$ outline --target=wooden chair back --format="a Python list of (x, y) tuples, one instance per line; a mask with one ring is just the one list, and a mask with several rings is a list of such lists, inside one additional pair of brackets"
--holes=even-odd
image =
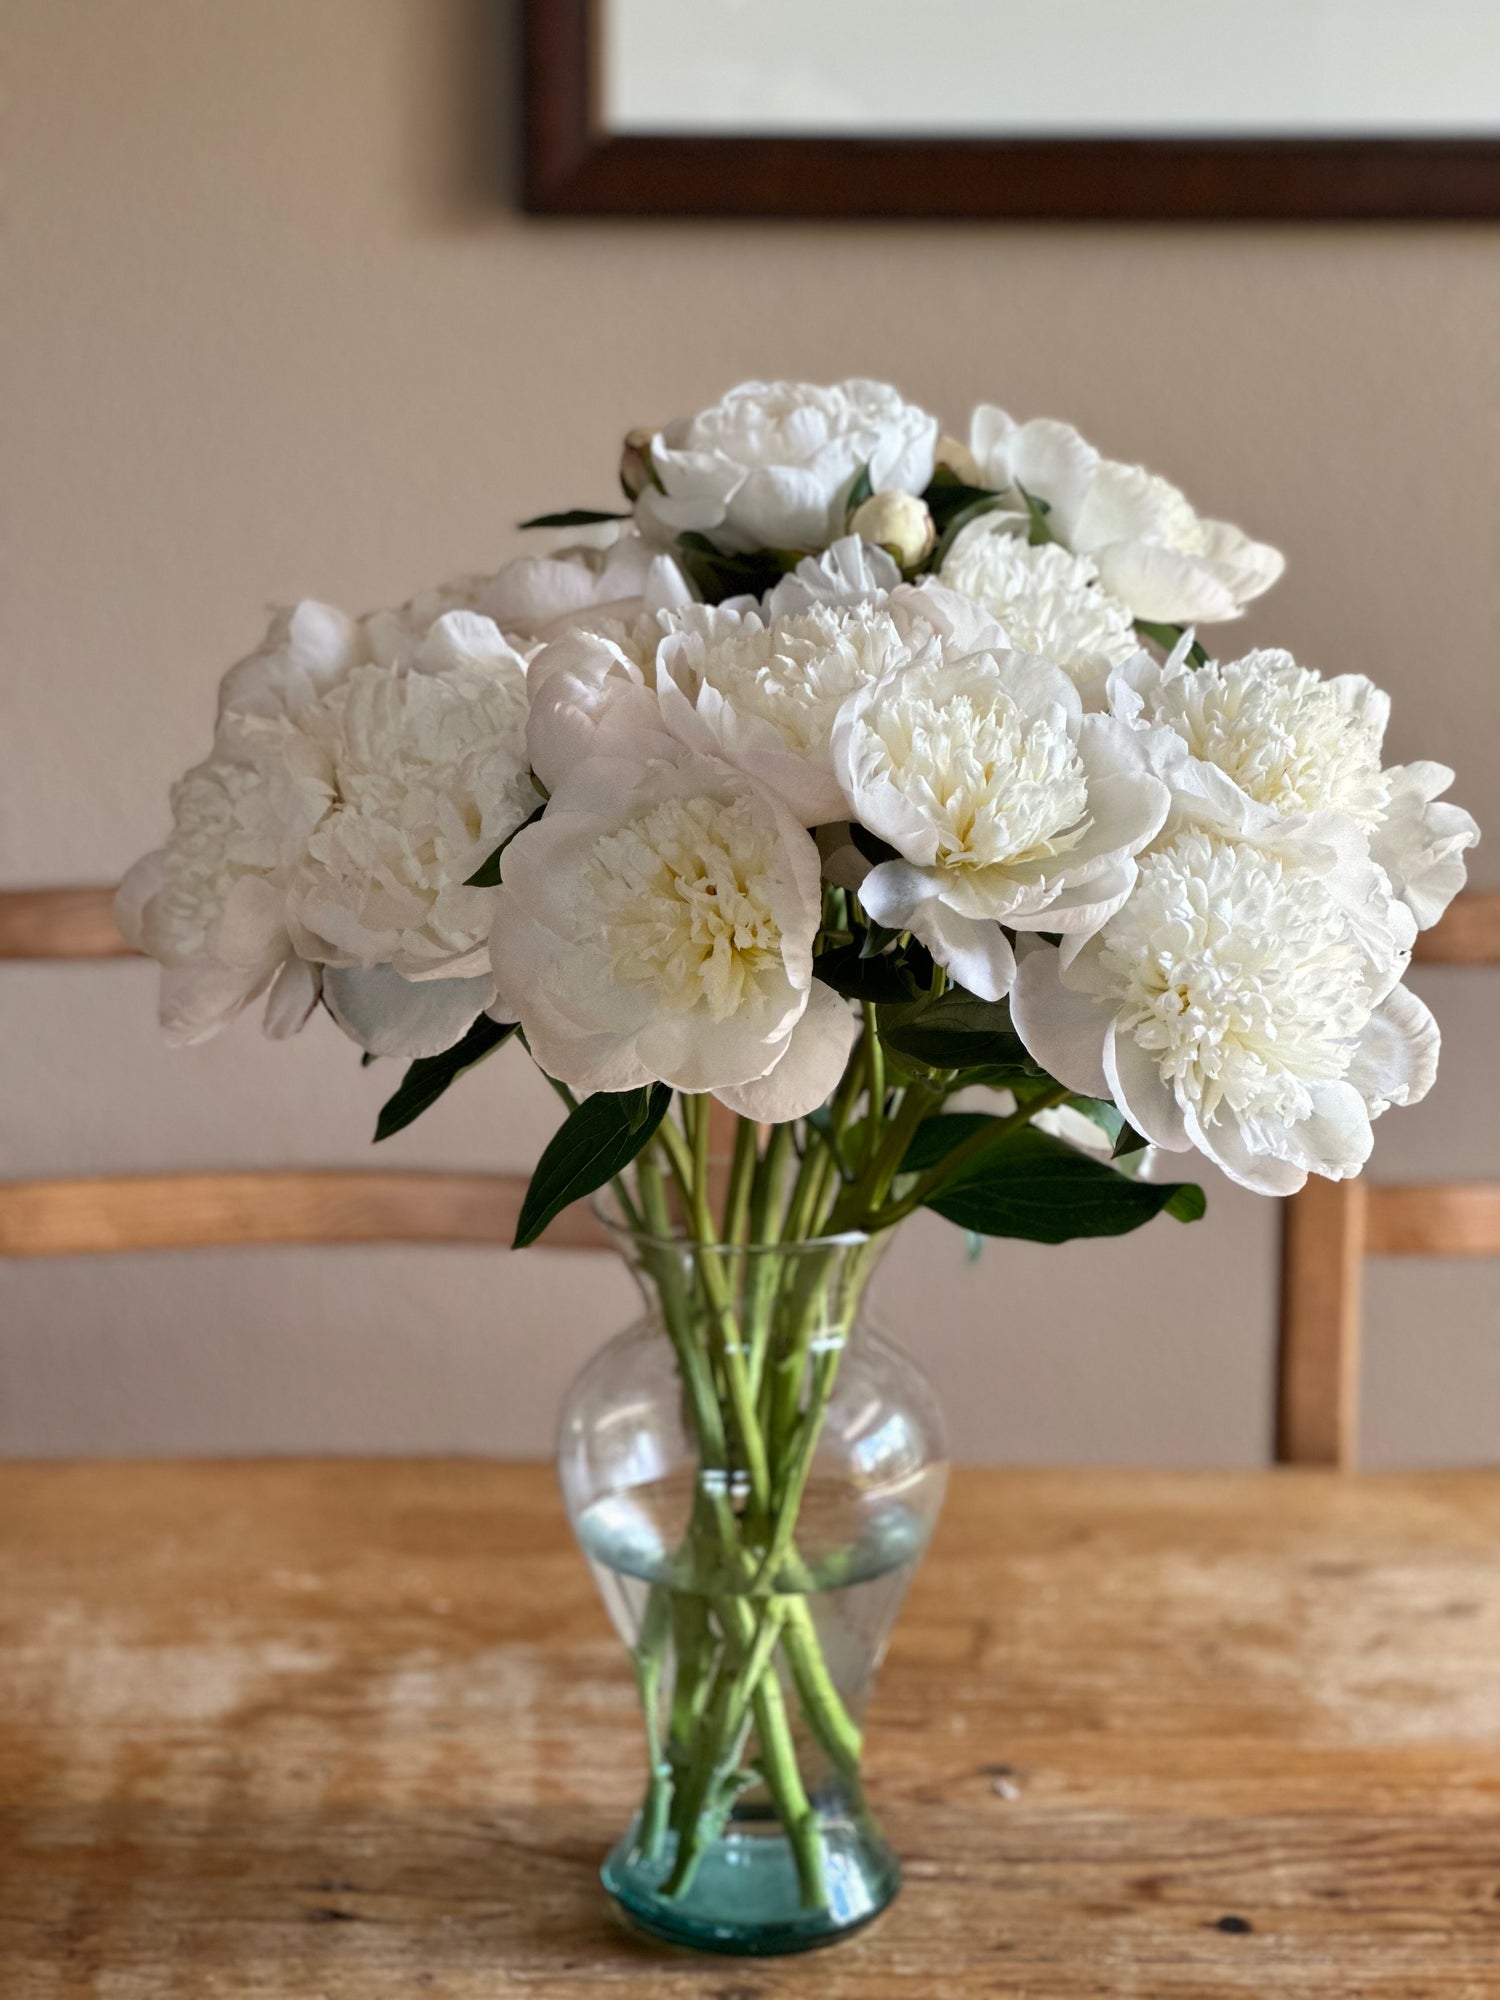
[[(1352, 1468), (1357, 1456), (1361, 1306), (1364, 1259), (1373, 1256), (1500, 1256), (1500, 1183), (1463, 1182), (1398, 1185), (1314, 1179), (1284, 1207), (1281, 1311), (1278, 1365), (1277, 1456), (1279, 1462)], [(1500, 894), (1471, 893), (1458, 898), (1439, 925), (1419, 938), (1416, 956), (1421, 962), (1500, 967)]]
[[(254, 1244), (447, 1243), (508, 1245), (526, 1186), (524, 1175), (420, 1171), (299, 1169), (0, 1181), (0, 1255), (23, 1257)], [(1355, 1457), (1362, 1264), (1371, 1255), (1500, 1255), (1500, 1182), (1401, 1186), (1316, 1180), (1285, 1205), (1276, 1456), (1283, 1462), (1351, 1466)], [(131, 955), (114, 922), (110, 887), (0, 892), (0, 960), (104, 960)], [(1427, 962), (1500, 966), (1500, 894), (1461, 896), (1437, 929), (1421, 938), (1417, 956)], [(586, 1207), (560, 1214), (543, 1240), (558, 1247), (603, 1248), (606, 1237)]]
[[(23, 1257), (95, 1254), (136, 1250), (278, 1244), (425, 1243), (510, 1244), (527, 1183), (525, 1175), (423, 1171), (298, 1169), (0, 1181), (0, 1255)], [(114, 923), (112, 887), (82, 887), (0, 892), (0, 960), (109, 960), (133, 955)], [(585, 1205), (559, 1214), (542, 1241), (555, 1247), (606, 1248), (608, 1239)]]

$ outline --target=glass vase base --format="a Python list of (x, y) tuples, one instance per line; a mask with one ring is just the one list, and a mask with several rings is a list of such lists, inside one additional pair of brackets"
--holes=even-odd
[(602, 1882), (632, 1926), (658, 1939), (700, 1951), (755, 1957), (793, 1954), (837, 1943), (870, 1922), (892, 1902), (900, 1887), (900, 1867), (893, 1852), (873, 1829), (846, 1821), (823, 1830), (823, 1847), (828, 1897), (826, 1907), (809, 1908), (802, 1903), (791, 1842), (777, 1832), (729, 1830), (707, 1850), (686, 1892), (668, 1898), (661, 1891), (671, 1872), (677, 1839), (668, 1834), (654, 1858), (643, 1858), (636, 1845), (637, 1822), (612, 1850), (601, 1870)]

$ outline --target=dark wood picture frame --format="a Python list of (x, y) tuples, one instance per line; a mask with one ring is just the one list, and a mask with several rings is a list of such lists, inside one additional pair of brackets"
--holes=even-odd
[(525, 163), (524, 207), (536, 214), (839, 218), (959, 218), (1029, 220), (1480, 220), (1500, 218), (1500, 139), (923, 139), (610, 135), (598, 119), (596, 0), (524, 0)]

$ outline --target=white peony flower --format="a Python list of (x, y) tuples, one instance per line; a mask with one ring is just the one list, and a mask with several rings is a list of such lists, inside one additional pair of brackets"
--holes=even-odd
[(549, 555), (520, 557), (505, 565), (477, 598), (477, 606), (508, 634), (531, 637), (549, 634), (563, 622), (595, 623), (594, 615), (608, 607), (604, 615), (630, 621), (638, 615), (691, 603), (696, 593), (673, 558), (650, 546), (635, 530), (627, 530), (606, 547), (569, 547)]
[(720, 757), (768, 785), (805, 826), (846, 818), (846, 798), (832, 764), (831, 741), (834, 720), (849, 695), (919, 656), (934, 667), (941, 656), (932, 627), (916, 616), (897, 616), (893, 601), (883, 606), (875, 603), (823, 604), (773, 617), (721, 607), (696, 609), (674, 620), (655, 653), (655, 684), (663, 724), (691, 748)]
[(467, 880), (536, 807), (525, 751), (525, 668), (488, 618), (457, 611), (437, 620), (409, 674), (362, 665), (304, 715), (286, 757), (306, 782), (323, 786), (327, 805), (289, 882), (287, 919), (301, 955), (329, 966), (388, 967), (407, 980), (474, 978), (486, 974), (494, 889), (466, 887)]
[(1175, 657), (1164, 666), (1140, 653), (1110, 682), (1114, 712), (1156, 734), (1155, 762), (1182, 817), (1232, 832), (1296, 815), (1335, 812), (1353, 821), (1367, 835), (1371, 852), (1423, 929), (1436, 922), (1466, 879), (1464, 852), (1479, 839), (1473, 816), (1437, 797), (1454, 779), (1450, 768), (1428, 763), (1383, 768), (1381, 756), (1390, 698), (1361, 675), (1322, 677), (1280, 650), (1257, 650), (1238, 660), (1190, 669)]
[(300, 802), (263, 763), (221, 754), (190, 770), (172, 789), (173, 832), (163, 846), (139, 860), (126, 874), (116, 898), (115, 915), (126, 940), (161, 964), (160, 1018), (167, 1040), (176, 1046), (197, 1043), (214, 1035), (269, 986), (266, 1032), (279, 1037), (301, 1026), (318, 995), (316, 973), (296, 959), (285, 921), (284, 888), (289, 860), (322, 809)]
[(122, 930), (163, 965), (161, 1013), (172, 1040), (199, 1040), (215, 1032), (270, 983), (266, 1032), (285, 1035), (302, 1026), (320, 993), (342, 1027), (376, 1054), (434, 1055), (459, 1038), (492, 995), (486, 944), (495, 891), (465, 887), (466, 880), (537, 803), (525, 769), (525, 666), (488, 618), (463, 610), (441, 614), (413, 639), (426, 613), (465, 590), (454, 585), (400, 609), (358, 621), (312, 602), (278, 615), (263, 646), (224, 678), (216, 753), (175, 788), (173, 836), (128, 873), (117, 901)]
[(1264, 841), (1227, 841), (1196, 827), (1178, 833), (1140, 860), (1139, 883), (1120, 911), (1082, 945), (1038, 946), (1023, 956), (1011, 1004), (1015, 1025), (1033, 1056), (1070, 1089), (1112, 1099), (1151, 1144), (1179, 1153), (1196, 1146), (1241, 1185), (1266, 1193), (1293, 1193), (1311, 1171), (1337, 1179), (1357, 1172), (1371, 1150), (1370, 1121), (1391, 1105), (1418, 1101), (1435, 1076), (1439, 1036), (1427, 1008), (1400, 984), (1415, 929), (1346, 821), (1278, 828)]
[(1251, 540), (1231, 525), (1199, 517), (1178, 489), (1139, 466), (1104, 458), (1071, 426), (1044, 418), (1019, 425), (994, 406), (979, 406), (972, 419), (970, 443), (984, 483), (995, 490), (1048, 503), (1047, 528), (1068, 550), (1094, 558), (1104, 588), (1137, 618), (1153, 622), (1200, 623), (1233, 618), (1280, 577), (1285, 561), (1277, 550)]
[(843, 533), (848, 497), (862, 470), (868, 469), (873, 491), (923, 492), (932, 477), (938, 422), (882, 384), (858, 378), (836, 385), (746, 382), (694, 418), (675, 422), (651, 441), (652, 478), (636, 499), (637, 518), (648, 537), (669, 542), (685, 531), (705, 533), (724, 551), (744, 552), (763, 548), (821, 550)]
[(520, 1020), (532, 1052), (546, 1071), (579, 1091), (621, 1091), (660, 1081), (689, 1092), (713, 1091), (745, 1115), (780, 1120), (808, 1114), (836, 1087), (856, 1028), (848, 1007), (812, 977), (812, 953), (821, 913), (819, 857), (813, 840), (765, 789), (726, 765), (649, 734), (634, 744), (622, 733), (602, 755), (586, 758), (563, 776), (541, 820), (516, 837), (508, 850), (491, 941), (500, 1013)]
[(1056, 543), (1034, 546), (994, 516), (982, 516), (962, 530), (945, 557), (939, 575), (941, 583), (975, 601), (1004, 628), (1013, 647), (1063, 667), (1078, 688), (1087, 708), (1104, 709), (1108, 673), (1140, 650), (1129, 610), (1099, 587), (1097, 566), (1087, 557), (1074, 555)]
[(1009, 989), (1016, 964), (1002, 927), (1088, 934), (1121, 905), (1136, 879), (1133, 857), (1160, 829), (1170, 801), (1167, 789), (1151, 772), (1143, 741), (1112, 716), (1084, 716), (1077, 691), (1060, 669), (1024, 654), (993, 650), (934, 659), (925, 653), (852, 695), (840, 711), (832, 735), (833, 761), (853, 818), (895, 849), (899, 858), (877, 864), (859, 888), (866, 911), (879, 924), (912, 931), (959, 983), (981, 998), (997, 999)]

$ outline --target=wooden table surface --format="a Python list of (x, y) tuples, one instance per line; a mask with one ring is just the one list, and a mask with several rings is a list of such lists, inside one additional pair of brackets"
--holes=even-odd
[(1295, 1472), (1230, 1475), (963, 1472), (898, 1632), (871, 1723), (871, 1792), (906, 1865), (906, 1890), (881, 1923), (836, 1953), (764, 1963), (675, 1957), (636, 1942), (614, 1925), (594, 1870), (636, 1800), (641, 1754), (633, 1685), (543, 1469), (459, 1463), (284, 1463), (0, 1468), (0, 1995), (5, 2000), (443, 1996), (872, 2000), (1357, 1996), (1365, 2000), (1500, 1994), (1500, 1479), (1479, 1475), (1355, 1479)]

